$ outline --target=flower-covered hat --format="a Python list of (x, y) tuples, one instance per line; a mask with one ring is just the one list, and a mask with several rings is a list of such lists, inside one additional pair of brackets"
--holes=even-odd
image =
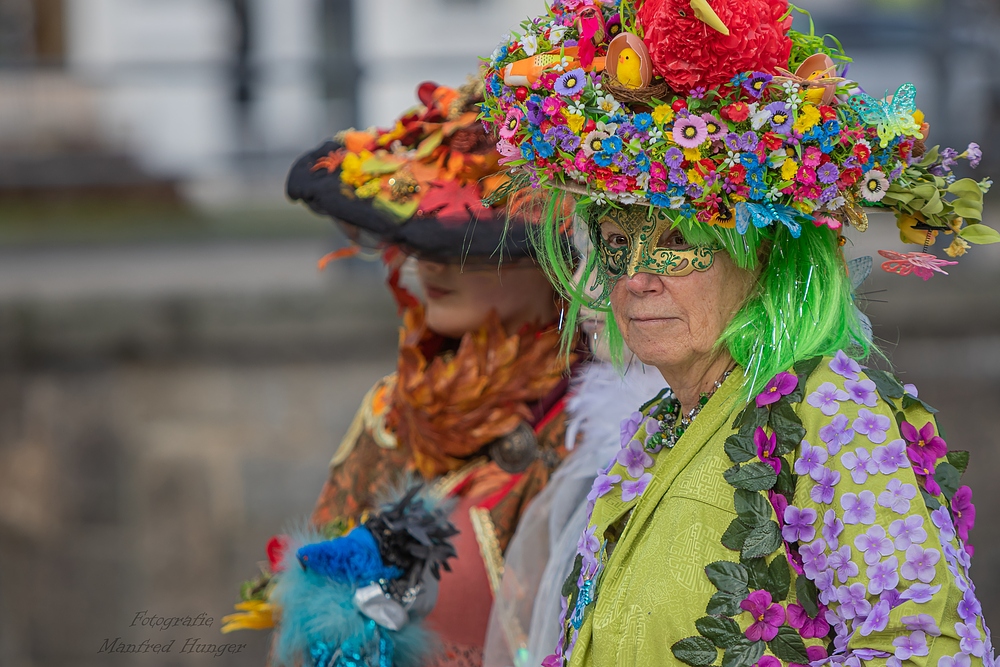
[(981, 223), (983, 196), (992, 182), (957, 178), (950, 172), (959, 157), (977, 166), (982, 156), (976, 143), (963, 152), (926, 146), (928, 127), (916, 105), (916, 89), (908, 83), (881, 100), (869, 95), (846, 77), (849, 60), (835, 40), (792, 30), (792, 7), (784, 0), (554, 0), (546, 15), (525, 22), (496, 48), (485, 70), (484, 120), (497, 131), (497, 148), (515, 179), (527, 187), (549, 186), (578, 193), (587, 202), (611, 208), (635, 204), (662, 208), (673, 219), (737, 228), (784, 226), (795, 239), (812, 225), (842, 230), (847, 224), (863, 232), (869, 224), (864, 207), (884, 207), (895, 212), (902, 241), (923, 246), (923, 253), (884, 252), (886, 270), (928, 278), (948, 262), (925, 252), (940, 233), (955, 236), (945, 253), (956, 258), (973, 244), (1000, 242), (1000, 234)]
[[(292, 200), (301, 200), (312, 209), (349, 225), (348, 234), (358, 243), (379, 247), (398, 246), (415, 255), (442, 262), (478, 258), (514, 258), (530, 254), (523, 224), (515, 218), (510, 228), (504, 229), (507, 218), (500, 188), (509, 180), (499, 166), (499, 158), (477, 117), (482, 99), (482, 82), (476, 81), (457, 89), (425, 83), (418, 87), (419, 106), (402, 115), (391, 129), (347, 130), (299, 159), (288, 174), (287, 193)], [(482, 205), (484, 197), (499, 200), (491, 207)]]

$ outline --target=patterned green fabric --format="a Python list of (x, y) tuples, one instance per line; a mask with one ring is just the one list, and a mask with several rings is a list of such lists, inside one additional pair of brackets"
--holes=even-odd
[[(953, 667), (994, 662), (989, 638), (968, 572), (969, 561), (963, 540), (971, 520), (967, 488), (958, 489), (958, 471), (941, 454), (929, 481), (915, 471), (933, 432), (933, 416), (911, 388), (878, 371), (864, 372), (842, 354), (822, 360), (797, 389), (794, 375), (782, 373), (765, 388), (790, 404), (806, 432), (800, 444), (782, 458), (786, 472), (773, 489), (795, 485), (786, 506), (773, 495), (745, 490), (758, 482), (731, 484), (738, 460), (748, 472), (777, 461), (767, 450), (750, 452), (734, 438), (733, 422), (744, 406), (736, 401), (744, 375), (738, 370), (724, 383), (674, 448), (652, 452), (643, 446), (655, 434), (654, 403), (623, 426), (623, 449), (611, 468), (598, 477), (590, 497), (594, 503), (591, 525), (580, 541), (581, 566), (564, 588), (568, 603), (566, 633), (547, 665), (629, 665), (678, 664), (770, 667), (803, 662)], [(740, 551), (727, 548), (749, 507), (766, 508), (758, 536), (775, 538), (776, 552), (762, 559), (746, 559), (750, 538), (739, 536), (747, 566), (725, 566), (741, 562)], [(759, 397), (755, 413), (752, 403), (747, 415), (768, 414)], [(963, 466), (963, 453), (951, 453), (947, 458)], [(782, 525), (782, 537), (774, 535), (771, 520)], [(770, 423), (760, 434), (773, 433)]]

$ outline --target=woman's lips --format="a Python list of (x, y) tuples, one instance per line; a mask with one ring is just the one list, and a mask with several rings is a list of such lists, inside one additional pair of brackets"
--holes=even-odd
[(440, 299), (454, 293), (454, 291), (439, 287), (427, 285), (424, 289), (427, 298), (434, 300)]

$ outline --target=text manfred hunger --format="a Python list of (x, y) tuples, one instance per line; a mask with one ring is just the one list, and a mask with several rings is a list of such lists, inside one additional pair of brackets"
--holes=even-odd
[[(105, 639), (98, 653), (171, 653), (179, 640), (172, 640), (165, 642), (155, 643), (147, 639), (140, 643), (129, 643), (123, 642), (121, 637)], [(230, 653), (240, 653), (246, 648), (246, 644), (229, 643), (221, 644), (211, 643), (195, 637), (188, 637), (179, 648), (178, 653), (190, 653), (211, 654), (217, 657)]]

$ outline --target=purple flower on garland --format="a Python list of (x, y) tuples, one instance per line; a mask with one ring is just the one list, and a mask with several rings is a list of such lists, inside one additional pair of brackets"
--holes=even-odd
[(839, 535), (844, 532), (845, 526), (834, 509), (829, 509), (824, 513), (823, 526), (821, 530), (822, 535), (831, 549), (836, 549), (839, 544)]
[(898, 661), (908, 660), (916, 656), (927, 656), (929, 651), (926, 641), (925, 633), (921, 631), (915, 631), (911, 635), (903, 637), (896, 637), (892, 643), (896, 648), (894, 656)]
[(798, 384), (798, 378), (793, 374), (786, 372), (781, 372), (769, 381), (762, 391), (756, 398), (756, 404), (758, 408), (775, 403), (782, 397), (791, 394), (796, 388)]
[(815, 528), (813, 524), (817, 518), (817, 512), (811, 508), (800, 508), (790, 505), (785, 508), (784, 515), (784, 526), (782, 530), (782, 537), (787, 542), (810, 542), (815, 536)]
[(820, 604), (820, 610), (815, 618), (810, 618), (802, 606), (796, 603), (788, 604), (787, 613), (788, 623), (791, 627), (800, 631), (800, 635), (805, 639), (826, 637), (829, 632), (829, 624), (826, 618), (826, 610), (824, 606)]
[(889, 529), (889, 535), (894, 538), (894, 545), (896, 549), (904, 551), (912, 544), (922, 544), (927, 538), (927, 533), (923, 526), (923, 517), (919, 515), (914, 515), (901, 519), (896, 520), (891, 523)]
[(893, 554), (895, 549), (892, 540), (887, 537), (885, 529), (880, 525), (874, 525), (864, 533), (856, 537), (854, 541), (854, 545), (858, 550), (864, 554), (864, 560), (867, 565), (873, 565), (879, 562), (882, 557), (888, 556)]
[(762, 427), (758, 427), (754, 433), (753, 437), (758, 457), (763, 462), (773, 468), (776, 474), (780, 472), (781, 463), (779, 458), (772, 456), (776, 447), (776, 436), (773, 432), (769, 437)]
[(866, 379), (859, 382), (850, 380), (845, 380), (844, 387), (848, 393), (850, 398), (857, 404), (872, 407), (877, 406), (876, 385), (871, 379)]
[(778, 630), (785, 620), (785, 610), (779, 603), (773, 603), (771, 594), (764, 589), (751, 592), (748, 597), (740, 603), (740, 608), (750, 613), (754, 622), (745, 630), (746, 637), (752, 641), (771, 641), (777, 636)]
[(962, 651), (982, 658), (986, 650), (980, 634), (974, 623), (967, 624), (961, 623), (955, 623), (955, 629), (956, 633), (960, 639), (960, 647)]
[(699, 86), (689, 91), (689, 97), (696, 99), (704, 99), (706, 92), (706, 88), (703, 86)]
[(880, 472), (887, 475), (894, 473), (897, 469), (910, 467), (910, 462), (907, 455), (904, 441), (901, 439), (897, 439), (884, 446), (880, 446), (875, 448), (872, 453), (872, 459), (877, 463)]
[(771, 115), (769, 121), (774, 132), (786, 135), (792, 126), (793, 120), (791, 112), (786, 102), (774, 102), (766, 105), (765, 110), (770, 111)]
[(643, 444), (637, 440), (634, 439), (629, 442), (627, 446), (621, 449), (616, 456), (617, 462), (625, 468), (628, 475), (634, 479), (639, 477), (644, 473), (645, 469), (653, 465), (653, 460), (645, 450)]
[(869, 614), (871, 610), (871, 604), (867, 599), (865, 585), (860, 582), (849, 585), (843, 585), (837, 588), (836, 594), (839, 605), (839, 612), (845, 620), (850, 620), (856, 618), (863, 618)]
[(878, 595), (884, 591), (895, 589), (899, 582), (899, 576), (897, 571), (899, 566), (897, 557), (894, 555), (883, 561), (871, 566), (866, 569), (866, 574), (869, 579), (868, 592), (873, 595)]
[(900, 571), (903, 577), (908, 580), (917, 580), (928, 584), (934, 579), (936, 572), (935, 566), (940, 559), (940, 551), (932, 548), (926, 549), (919, 545), (912, 545), (905, 550), (905, 560), (901, 567)]
[(831, 416), (837, 413), (839, 409), (839, 402), (849, 400), (848, 394), (844, 390), (837, 388), (832, 382), (824, 382), (811, 394), (807, 398), (807, 403), (812, 406), (818, 408), (825, 416)]
[(916, 497), (917, 491), (916, 487), (911, 484), (903, 483), (899, 478), (894, 478), (889, 481), (886, 490), (880, 493), (878, 497), (878, 505), (891, 509), (898, 514), (904, 514), (910, 510), (910, 501)]
[(601, 472), (595, 480), (591, 490), (587, 497), (588, 501), (594, 501), (610, 492), (613, 486), (622, 480), (621, 475), (609, 475)]
[(807, 475), (815, 479), (821, 474), (821, 470), (828, 459), (828, 453), (826, 449), (821, 446), (811, 446), (805, 439), (801, 443), (801, 456), (795, 460), (793, 468), (796, 474), (803, 476)]
[(832, 551), (827, 560), (827, 564), (835, 573), (838, 580), (842, 583), (846, 583), (850, 577), (858, 576), (859, 570), (857, 563), (852, 558), (850, 545), (845, 545), (836, 550)]
[(622, 482), (622, 493), (621, 498), (623, 502), (628, 502), (642, 495), (648, 486), (652, 479), (652, 474), (647, 472), (641, 476), (638, 480), (634, 481), (628, 480)]
[(878, 464), (864, 447), (858, 447), (853, 451), (845, 452), (841, 457), (841, 462), (851, 473), (852, 480), (857, 484), (864, 484), (869, 476), (875, 474), (879, 471)]
[(951, 510), (954, 517), (954, 524), (960, 539), (964, 542), (968, 541), (969, 531), (973, 529), (975, 523), (976, 511), (975, 507), (971, 501), (972, 495), (971, 489), (967, 486), (962, 486), (956, 492), (951, 501)]
[(871, 525), (874, 521), (876, 516), (875, 507), (876, 499), (873, 492), (869, 490), (863, 490), (860, 494), (846, 493), (841, 497), (841, 503), (842, 507), (845, 511), (843, 517), (844, 523), (849, 525), (860, 524)]
[(906, 440), (909, 446), (913, 451), (910, 455), (911, 459), (918, 455), (923, 459), (925, 458), (931, 461), (936, 461), (947, 454), (947, 446), (944, 440), (935, 433), (934, 423), (929, 420), (919, 431), (907, 421), (903, 421), (900, 425), (901, 434)]
[(813, 474), (812, 477), (816, 483), (810, 491), (810, 496), (814, 502), (821, 504), (832, 504), (835, 494), (835, 486), (841, 481), (841, 472), (823, 466), (817, 474)]
[(887, 416), (873, 413), (862, 407), (852, 425), (855, 432), (867, 436), (870, 441), (875, 444), (880, 444), (886, 440), (886, 431), (891, 427), (891, 419)]
[(686, 148), (695, 148), (704, 143), (708, 136), (708, 130), (705, 121), (696, 116), (689, 116), (675, 121), (672, 132), (673, 140), (680, 146)]
[[(959, 616), (966, 622), (970, 622), (978, 616), (982, 614), (982, 609), (981, 604), (977, 599), (973, 590), (969, 589), (964, 592), (962, 601), (959, 602), (958, 607)], [(925, 630), (934, 636), (939, 636), (940, 630), (937, 635), (933, 632)], [(922, 628), (911, 628), (914, 629), (924, 629)]]
[(849, 425), (850, 420), (845, 414), (837, 414), (828, 425), (821, 427), (819, 434), (821, 439), (827, 444), (830, 454), (836, 455), (844, 445), (848, 444), (855, 438), (855, 432)]
[(743, 81), (742, 85), (749, 95), (756, 99), (761, 97), (766, 87), (772, 80), (773, 76), (764, 72), (754, 72), (749, 78)]
[(889, 621), (890, 607), (888, 601), (882, 600), (875, 605), (869, 613), (860, 627), (858, 631), (862, 636), (868, 636), (875, 632), (879, 632), (885, 629)]
[(620, 443), (621, 447), (625, 447), (629, 441), (633, 438), (644, 418), (641, 412), (636, 411), (626, 418), (621, 421), (620, 426)]
[(861, 368), (857, 361), (850, 359), (842, 350), (837, 352), (829, 364), (830, 369), (835, 373), (849, 380), (856, 381), (859, 379), (859, 375)]
[(553, 89), (558, 95), (570, 96), (574, 95), (582, 91), (586, 84), (587, 79), (585, 71), (580, 68), (576, 68), (561, 75), (554, 83)]

